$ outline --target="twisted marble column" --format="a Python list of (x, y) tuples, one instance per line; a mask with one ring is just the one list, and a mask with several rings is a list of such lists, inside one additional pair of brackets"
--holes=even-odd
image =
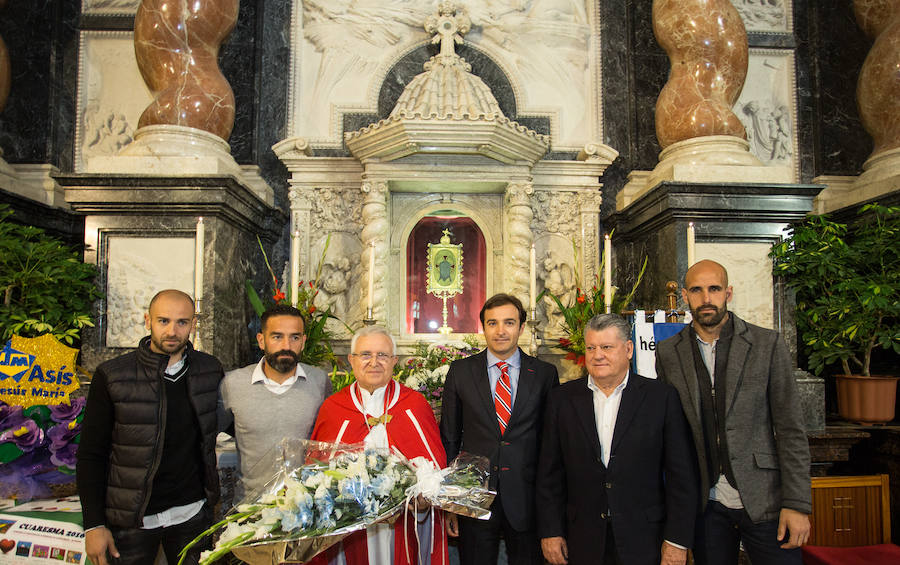
[(510, 183), (506, 189), (505, 198), (507, 221), (507, 230), (505, 273), (506, 271), (505, 291), (519, 298), (525, 306), (526, 310), (531, 308), (529, 297), (530, 282), (529, 277), (529, 264), (530, 250), (533, 240), (531, 222), (534, 216), (531, 200), (534, 190), (533, 185), (529, 183)]
[(654, 0), (652, 11), (654, 33), (659, 43), (668, 54), (671, 66), (670, 78), (661, 92), (656, 105), (656, 131), (660, 145), (665, 148), (674, 143), (696, 137), (720, 135), (733, 136), (746, 140), (746, 133), (743, 125), (731, 109), (741, 92), (748, 69), (748, 43), (745, 29), (739, 14), (729, 0)]
[(235, 99), (231, 88), (219, 69), (217, 59), (220, 45), (233, 29), (237, 20), (239, 0), (143, 0), (138, 8), (134, 23), (135, 52), (140, 72), (155, 98), (141, 116), (138, 126), (170, 125), (194, 128), (211, 133), (224, 140), (228, 139), (233, 128), (235, 112)]
[(861, 69), (857, 87), (857, 100), (863, 126), (875, 141), (871, 158), (892, 150), (900, 149), (900, 0), (854, 0), (854, 11), (859, 26), (874, 42)]
[[(389, 257), (389, 223), (387, 209), (388, 186), (386, 182), (364, 182), (362, 186), (364, 197), (362, 212), (362, 222), (363, 226), (361, 237), (363, 248), (361, 255), (361, 264), (363, 268), (363, 275), (360, 280), (368, 282), (369, 278), (370, 245), (374, 243), (375, 249), (373, 299), (373, 312), (372, 317), (384, 324), (385, 320), (385, 304), (387, 297), (387, 290), (385, 282), (387, 271), (387, 264)], [(362, 295), (363, 305), (369, 297)]]

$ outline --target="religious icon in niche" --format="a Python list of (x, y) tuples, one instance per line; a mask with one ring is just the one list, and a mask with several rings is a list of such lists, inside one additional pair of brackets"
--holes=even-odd
[(463, 252), (461, 243), (451, 243), (451, 233), (449, 229), (444, 229), (439, 243), (428, 243), (427, 248), (426, 277), (426, 291), (436, 297), (441, 299), (443, 303), (443, 325), (438, 329), (439, 333), (446, 334), (452, 333), (452, 328), (447, 325), (448, 318), (447, 299), (463, 292)]

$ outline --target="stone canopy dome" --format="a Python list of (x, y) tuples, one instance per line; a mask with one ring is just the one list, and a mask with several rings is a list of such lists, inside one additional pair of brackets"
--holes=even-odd
[(429, 17), (425, 25), (425, 30), (437, 34), (432, 42), (441, 44), (441, 52), (424, 64), (424, 72), (416, 76), (405, 88), (388, 118), (353, 132), (344, 133), (349, 151), (362, 161), (389, 161), (416, 153), (445, 154), (480, 154), (505, 163), (527, 162), (534, 165), (549, 149), (549, 138), (506, 118), (487, 84), (471, 72), (471, 65), (454, 52), (454, 42), (462, 43), (462, 35), (468, 31), (470, 23), (466, 13), (449, 3), (440, 3), (438, 14)]

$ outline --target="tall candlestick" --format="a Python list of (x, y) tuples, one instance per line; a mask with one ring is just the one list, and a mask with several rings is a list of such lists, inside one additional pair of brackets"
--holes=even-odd
[(689, 222), (687, 229), (687, 263), (689, 268), (694, 264), (695, 260), (695, 230), (693, 222)]
[(203, 281), (204, 267), (203, 263), (205, 240), (205, 226), (202, 217), (199, 217), (196, 226), (195, 246), (194, 293), (194, 298), (197, 303), (203, 298)]
[(367, 306), (367, 312), (373, 312), (374, 304), (374, 278), (375, 256), (375, 243), (370, 241), (369, 266), (368, 291)]
[(300, 235), (300, 231), (294, 231), (291, 238), (290, 278), (290, 289), (291, 305), (296, 308), (299, 301), (299, 275)]
[(605, 309), (607, 313), (611, 313), (612, 301), (611, 261), (611, 242), (609, 234), (606, 234), (604, 241), (604, 295)]
[(530, 301), (529, 310), (535, 308), (537, 295), (536, 290), (536, 254), (535, 245), (532, 243), (530, 250), (529, 276), (530, 282), (530, 295), (529, 297)]

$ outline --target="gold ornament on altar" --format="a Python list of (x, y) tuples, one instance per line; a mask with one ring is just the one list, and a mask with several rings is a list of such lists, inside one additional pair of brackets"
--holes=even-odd
[(426, 291), (443, 301), (443, 307), (442, 311), (443, 323), (438, 331), (442, 334), (450, 334), (453, 330), (447, 325), (448, 318), (447, 299), (463, 292), (463, 281), (462, 277), (463, 263), (463, 257), (462, 244), (454, 244), (450, 242), (450, 229), (444, 229), (439, 243), (428, 243), (427, 248), (426, 275)]

